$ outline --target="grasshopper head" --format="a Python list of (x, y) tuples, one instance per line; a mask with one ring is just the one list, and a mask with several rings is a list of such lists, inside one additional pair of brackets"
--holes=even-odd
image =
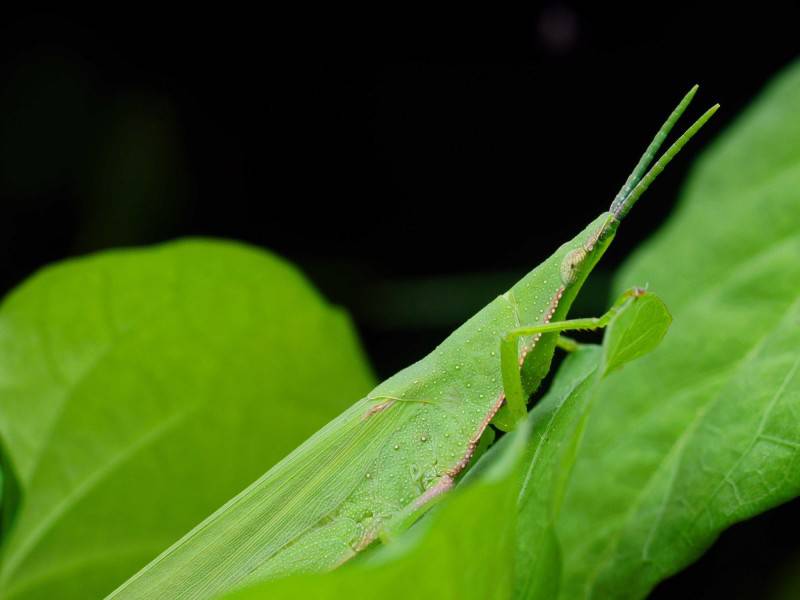
[(608, 212), (601, 216), (580, 246), (569, 251), (562, 261), (560, 272), (562, 281), (565, 287), (582, 282), (601, 257), (611, 242), (621, 221), (644, 192), (675, 156), (719, 108), (718, 103), (711, 107), (680, 136), (648, 170), (655, 155), (671, 129), (688, 106), (698, 89), (696, 84), (684, 97), (659, 130), (634, 169), (614, 199)]

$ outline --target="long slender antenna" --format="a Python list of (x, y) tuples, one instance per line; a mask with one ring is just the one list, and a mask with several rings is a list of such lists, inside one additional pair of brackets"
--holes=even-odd
[(701, 128), (719, 108), (720, 104), (715, 104), (710, 108), (699, 118), (672, 144), (641, 179), (630, 194), (619, 203), (612, 204), (611, 211), (618, 220), (622, 220), (627, 214), (635, 203), (667, 165), (683, 147)]
[(692, 100), (699, 87), (696, 83), (683, 98), (658, 131), (635, 167), (620, 190), (615, 197), (609, 212), (616, 213), (617, 211), (631, 192), (639, 182), (672, 128), (686, 109)]

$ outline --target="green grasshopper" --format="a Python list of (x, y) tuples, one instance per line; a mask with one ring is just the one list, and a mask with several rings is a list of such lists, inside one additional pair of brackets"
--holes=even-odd
[(562, 331), (604, 328), (622, 305), (641, 292), (626, 292), (603, 317), (565, 320), (569, 308), (586, 279), (611, 242), (622, 219), (666, 165), (719, 107), (710, 108), (647, 170), (668, 133), (698, 90), (695, 85), (666, 120), (608, 209), (509, 290), (490, 303), (447, 338), (431, 354), (383, 382), (182, 538), (112, 594), (112, 598), (208, 598), (243, 584), (303, 572), (329, 570), (341, 565), (378, 540), (407, 527), (454, 485), (472, 459), (481, 436), (491, 422), (510, 430), (527, 415), (526, 403), (548, 373), (556, 346), (571, 346), (557, 335)]

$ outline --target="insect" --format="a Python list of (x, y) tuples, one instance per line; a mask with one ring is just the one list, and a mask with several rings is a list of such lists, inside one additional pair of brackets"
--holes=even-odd
[(584, 281), (610, 244), (622, 219), (667, 164), (719, 108), (712, 106), (649, 168), (664, 140), (697, 91), (696, 85), (683, 98), (656, 135), (608, 209), (511, 288), (462, 325), (426, 357), (383, 382), (149, 564), (112, 594), (112, 598), (207, 598), (240, 585), (299, 572), (333, 570), (388, 533), (410, 524), (454, 485), (471, 460), (481, 435), (491, 422), (510, 430), (527, 415), (526, 402), (547, 374), (557, 345), (561, 345), (559, 331), (602, 328), (634, 292), (629, 292), (600, 318), (564, 320)]

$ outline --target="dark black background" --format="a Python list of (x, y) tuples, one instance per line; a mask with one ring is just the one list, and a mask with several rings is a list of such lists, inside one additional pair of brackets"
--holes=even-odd
[[(48, 262), (108, 247), (150, 243), (187, 235), (211, 235), (243, 240), (275, 251), (299, 265), (328, 297), (351, 311), (379, 376), (388, 374), (426, 352), (449, 330), (606, 207), (661, 121), (692, 83), (702, 83), (692, 117), (717, 100), (723, 107), (710, 125), (662, 177), (628, 219), (577, 310), (597, 313), (605, 307), (609, 277), (616, 265), (668, 215), (694, 157), (798, 51), (799, 9), (769, 4), (699, 6), (576, 4), (534, 3), (524, 10), (495, 6), (472, 9), (399, 6), (376, 9), (301, 6), (245, 11), (218, 3), (207, 9), (130, 8), (78, 13), (73, 6), (60, 12), (5, 11), (0, 29), (0, 223), (0, 287), (5, 291)], [(697, 565), (660, 587), (653, 597), (758, 597), (794, 550), (799, 506), (795, 503), (734, 529)]]

